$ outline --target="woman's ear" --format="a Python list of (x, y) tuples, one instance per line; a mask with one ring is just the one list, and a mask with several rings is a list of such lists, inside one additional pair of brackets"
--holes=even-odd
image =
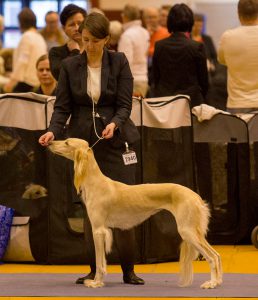
[(82, 148), (76, 150), (74, 156), (74, 183), (77, 193), (79, 194), (82, 183), (86, 177), (87, 175), (87, 170), (88, 154), (86, 150)]

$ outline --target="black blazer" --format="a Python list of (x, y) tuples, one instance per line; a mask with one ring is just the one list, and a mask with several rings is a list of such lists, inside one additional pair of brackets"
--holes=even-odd
[(203, 44), (196, 42), (185, 36), (185, 33), (173, 33), (170, 37), (156, 42), (153, 60), (153, 74), (154, 80), (152, 89), (154, 97), (171, 96), (169, 95), (185, 94), (191, 96), (191, 107), (205, 102), (205, 98), (208, 90), (208, 76), (206, 56)]
[(56, 47), (52, 47), (49, 52), (50, 69), (52, 74), (54, 78), (58, 81), (59, 74), (60, 72), (62, 61), (68, 57), (73, 56), (80, 54), (80, 51), (76, 49), (70, 51), (66, 43), (65, 45)]
[[(98, 102), (95, 106), (95, 111), (101, 118), (95, 118), (98, 127), (99, 136), (107, 124), (114, 122), (118, 128), (115, 132), (115, 134), (111, 141), (114, 145), (118, 146), (126, 141), (131, 144), (139, 139), (139, 133), (133, 122), (129, 119), (132, 107), (133, 78), (128, 62), (124, 53), (109, 51), (105, 49), (103, 53), (101, 75), (101, 94)], [(83, 54), (65, 59), (63, 62), (59, 77), (57, 89), (57, 96), (49, 130), (53, 132), (56, 138), (61, 133), (69, 116), (71, 115), (68, 132), (69, 136), (81, 138), (90, 141), (93, 131), (92, 100), (87, 93), (87, 57), (85, 52), (81, 53)]]

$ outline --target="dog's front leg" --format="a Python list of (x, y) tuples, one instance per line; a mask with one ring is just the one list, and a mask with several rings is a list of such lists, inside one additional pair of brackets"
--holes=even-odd
[(85, 286), (95, 288), (104, 286), (103, 278), (105, 273), (106, 273), (106, 269), (105, 248), (105, 229), (100, 229), (94, 230), (93, 228), (93, 236), (95, 249), (96, 261), (96, 274), (94, 280), (85, 280), (84, 284)]

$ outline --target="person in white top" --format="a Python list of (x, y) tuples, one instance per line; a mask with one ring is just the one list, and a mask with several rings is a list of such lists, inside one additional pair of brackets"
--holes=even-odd
[(238, 14), (241, 26), (227, 31), (222, 35), (218, 49), (218, 59), (220, 63), (226, 65), (228, 70), (228, 78), (227, 87), (228, 91), (227, 110), (232, 113), (245, 113), (258, 109), (258, 0), (239, 0), (238, 5)]
[(13, 60), (13, 68), (12, 72), (10, 76), (10, 80), (3, 88), (4, 92), (25, 92), (32, 91), (35, 87), (39, 85), (35, 66), (37, 61), (39, 57), (47, 53), (47, 46), (45, 41), (41, 34), (37, 32), (36, 25), (36, 16), (30, 8), (26, 7), (21, 10), (18, 16), (19, 24), (21, 32), (23, 33), (21, 38), (17, 47), (14, 51)]
[(129, 62), (130, 67), (134, 78), (134, 95), (139, 96), (145, 97), (148, 90), (148, 64), (147, 57), (149, 45), (149, 34), (147, 30), (143, 27), (140, 18), (140, 9), (136, 6), (130, 5), (126, 5), (123, 10), (122, 15), (123, 27), (124, 31), (121, 36), (118, 43), (118, 52), (124, 52)]

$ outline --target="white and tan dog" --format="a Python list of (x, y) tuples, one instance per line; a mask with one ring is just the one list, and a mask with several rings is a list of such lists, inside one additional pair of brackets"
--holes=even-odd
[(112, 240), (112, 233), (111, 228), (129, 229), (141, 223), (151, 216), (164, 209), (172, 213), (176, 220), (178, 231), (183, 240), (181, 245), (180, 256), (180, 277), (179, 286), (186, 286), (191, 285), (193, 278), (192, 262), (200, 252), (210, 265), (211, 275), (211, 279), (203, 283), (201, 287), (206, 289), (214, 288), (222, 283), (222, 271), (220, 255), (211, 247), (205, 238), (208, 226), (209, 216), (209, 212), (208, 208), (199, 195), (184, 186), (170, 183), (156, 184), (127, 185), (110, 179), (102, 174), (94, 157), (93, 152), (86, 141), (74, 138), (70, 138), (64, 141), (53, 141), (49, 147), (52, 152), (65, 157), (74, 161), (74, 183), (78, 193), (81, 191), (82, 199), (85, 203), (92, 227), (96, 256), (96, 274), (94, 280), (86, 280), (85, 285), (89, 287), (100, 287), (104, 285), (103, 280), (103, 276), (106, 272), (106, 258), (105, 253), (111, 252)]

